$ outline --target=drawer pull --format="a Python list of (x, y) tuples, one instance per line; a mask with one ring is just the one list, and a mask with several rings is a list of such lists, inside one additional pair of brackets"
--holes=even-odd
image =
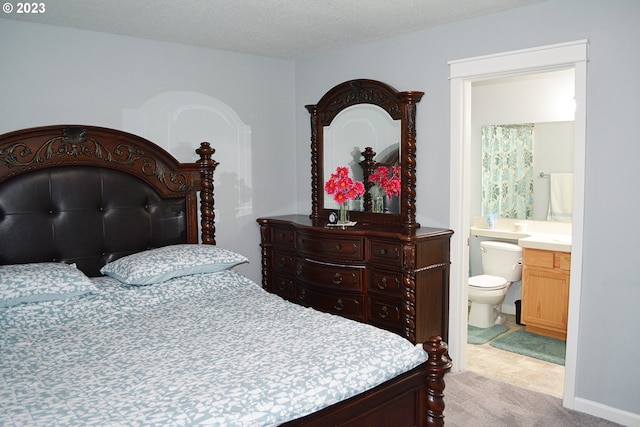
[(340, 244), (336, 244), (335, 247), (336, 251), (340, 251), (341, 250), (341, 246)]
[(338, 299), (336, 305), (335, 304), (334, 309), (338, 311), (342, 311), (344, 309), (344, 305), (342, 299)]
[(283, 280), (281, 280), (278, 285), (279, 290), (283, 291), (286, 287), (285, 281)]
[(299, 263), (296, 267), (296, 275), (301, 275), (302, 273), (302, 265), (300, 264)]
[(306, 291), (303, 289), (301, 289), (299, 294), (298, 297), (299, 300), (302, 301), (306, 298)]
[(335, 273), (335, 274), (332, 280), (332, 283), (336, 285), (340, 285), (341, 284), (343, 280), (342, 276), (338, 273)]
[(386, 248), (382, 248), (380, 251), (380, 255), (386, 255), (387, 253), (387, 252)]
[(383, 290), (386, 289), (387, 285), (387, 282), (386, 277), (383, 277), (378, 283), (377, 285), (379, 289)]
[(381, 310), (378, 314), (379, 317), (385, 319), (388, 315), (388, 310), (387, 306), (383, 306)]
[(280, 267), (284, 267), (286, 264), (286, 258), (284, 257), (279, 257), (277, 261), (277, 265)]

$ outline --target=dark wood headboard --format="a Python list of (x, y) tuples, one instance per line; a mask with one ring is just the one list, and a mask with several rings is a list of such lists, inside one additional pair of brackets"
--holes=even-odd
[[(142, 250), (178, 243), (194, 243), (215, 244), (213, 173), (218, 163), (210, 157), (216, 152), (204, 141), (196, 151), (201, 158), (195, 163), (180, 163), (164, 149), (146, 139), (123, 131), (92, 126), (56, 125), (15, 131), (0, 136), (0, 264), (58, 261), (74, 263), (89, 276), (98, 276), (100, 268), (109, 261)], [(198, 211), (200, 212), (200, 237), (198, 231)], [(198, 210), (198, 192), (200, 192), (200, 206)]]

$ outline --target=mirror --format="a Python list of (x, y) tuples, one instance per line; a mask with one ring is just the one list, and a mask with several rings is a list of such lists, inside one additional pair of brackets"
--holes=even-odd
[[(370, 148), (375, 154), (373, 158), (376, 164), (387, 164), (389, 156), (399, 160), (399, 141), (401, 136), (400, 125), (400, 120), (395, 120), (384, 110), (377, 105), (367, 104), (358, 104), (346, 108), (336, 115), (331, 124), (323, 128), (324, 140), (324, 169), (323, 182), (326, 182), (338, 167), (345, 166), (349, 167), (349, 175), (355, 180), (366, 182), (365, 171), (360, 163), (365, 149)], [(324, 192), (324, 206), (328, 209), (338, 209), (339, 205), (329, 193)], [(350, 210), (365, 211), (364, 196), (350, 202)], [(399, 204), (393, 203), (398, 197), (392, 197), (386, 205), (387, 212), (399, 214)]]
[(396, 163), (399, 168), (400, 187), (396, 208), (391, 204), (384, 213), (373, 212), (371, 193), (367, 191), (361, 198), (350, 202), (351, 219), (363, 224), (372, 223), (396, 224), (406, 228), (418, 228), (415, 218), (415, 149), (416, 135), (415, 122), (416, 106), (424, 92), (398, 92), (387, 84), (373, 80), (359, 79), (342, 83), (329, 90), (317, 104), (305, 106), (310, 113), (311, 134), (312, 212), (310, 216), (319, 225), (327, 220), (329, 213), (338, 209), (338, 204), (324, 191), (324, 185), (338, 166), (348, 166), (350, 177), (363, 182), (368, 190), (373, 185), (367, 179), (381, 164)]
[[(529, 197), (529, 205), (533, 200), (533, 205), (529, 210), (529, 216), (515, 214), (507, 216), (516, 219), (525, 219), (546, 221), (549, 207), (549, 194), (551, 182), (550, 173), (573, 173), (573, 156), (575, 110), (575, 68), (570, 68), (523, 75), (491, 78), (474, 82), (471, 98), (470, 135), (470, 213), (472, 217), (482, 217), (483, 205), (487, 205), (483, 195), (483, 174), (482, 167), (483, 150), (482, 131), (487, 125), (502, 126), (531, 125), (533, 170), (530, 171), (527, 184), (520, 194)], [(513, 161), (518, 162), (524, 161), (520, 155), (515, 155)]]
[[(573, 155), (574, 121), (553, 122), (510, 125), (482, 126), (481, 157), (478, 161), (482, 172), (481, 209), (480, 216), (486, 216), (498, 206), (502, 206), (502, 211), (498, 212), (498, 217), (507, 218), (537, 220), (544, 221), (549, 220), (550, 188), (550, 178), (552, 173), (573, 173)], [(515, 147), (510, 153), (505, 147), (508, 143), (529, 145), (523, 149)], [(496, 153), (492, 140), (500, 139), (500, 152)], [(515, 181), (510, 181), (517, 169), (520, 171)], [(505, 203), (496, 203), (497, 199), (505, 200)], [(501, 167), (507, 167), (506, 171), (500, 171)], [(516, 165), (511, 165), (509, 161), (514, 161)]]

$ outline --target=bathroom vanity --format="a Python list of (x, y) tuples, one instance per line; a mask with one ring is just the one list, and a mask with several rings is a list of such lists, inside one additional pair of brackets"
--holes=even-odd
[(524, 248), (523, 253), (522, 298), (522, 321), (526, 326), (526, 331), (559, 339), (566, 340), (568, 312), (571, 254), (566, 252)]
[(559, 339), (566, 340), (567, 332), (571, 258), (571, 224), (534, 221), (527, 221), (526, 230), (515, 230), (513, 220), (499, 219), (494, 229), (487, 229), (480, 221), (474, 219), (471, 235), (499, 240), (514, 241), (523, 248), (522, 291), (521, 320), (526, 326), (526, 331)]

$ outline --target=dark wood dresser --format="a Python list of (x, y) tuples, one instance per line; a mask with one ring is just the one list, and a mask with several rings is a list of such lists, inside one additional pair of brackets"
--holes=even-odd
[(448, 326), (450, 243), (451, 230), (424, 227), (410, 231), (395, 228), (388, 224), (364, 224), (344, 229), (313, 224), (311, 219), (302, 214), (258, 219), (261, 229), (263, 288), (293, 302), (374, 325), (395, 332), (415, 343), (427, 341), (430, 336), (441, 336), (444, 340), (448, 340)]

